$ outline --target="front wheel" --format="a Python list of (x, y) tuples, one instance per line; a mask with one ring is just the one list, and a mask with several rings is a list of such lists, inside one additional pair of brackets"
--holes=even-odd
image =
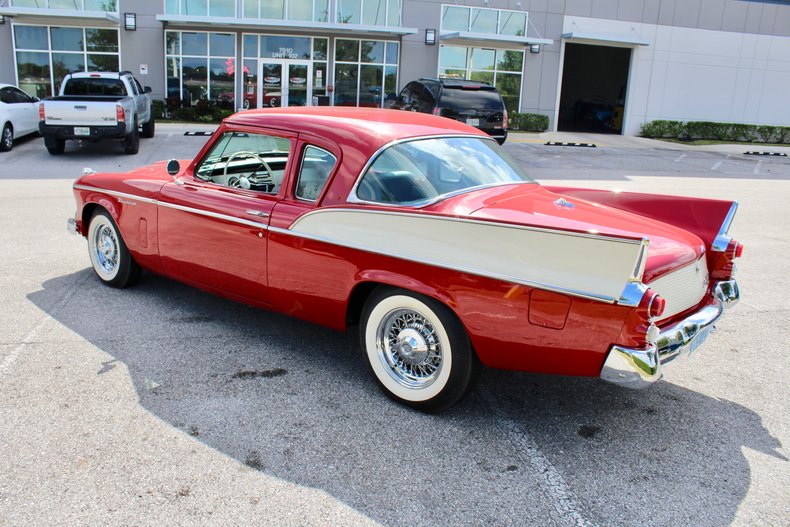
[(381, 288), (374, 292), (364, 306), (360, 328), (361, 345), (366, 354), (371, 371), (378, 384), (389, 397), (401, 403), (426, 411), (439, 411), (454, 405), (472, 388), (479, 372), (480, 365), (464, 328), (451, 310), (436, 300), (404, 290)]
[(0, 138), (0, 151), (10, 151), (13, 146), (13, 142), (14, 138), (13, 129), (10, 123), (6, 123), (2, 131), (2, 135)]
[(141, 272), (139, 265), (134, 261), (113, 220), (105, 210), (99, 208), (93, 215), (90, 221), (87, 236), (89, 254), (94, 271), (102, 282), (112, 287), (123, 288), (133, 284), (139, 279)]
[(155, 134), (155, 119), (152, 113), (150, 119), (142, 125), (142, 132), (141, 134), (143, 138), (153, 138)]

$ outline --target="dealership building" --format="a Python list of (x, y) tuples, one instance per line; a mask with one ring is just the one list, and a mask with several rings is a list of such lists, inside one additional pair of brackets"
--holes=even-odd
[(128, 70), (170, 107), (208, 105), (234, 109), (322, 104), (386, 108), (405, 84), (420, 77), (468, 78), (497, 86), (509, 110), (548, 115), (551, 130), (608, 131), (636, 135), (642, 123), (656, 119), (717, 121), (790, 126), (790, 2), (746, 0), (127, 0), (0, 0), (0, 82), (15, 84), (34, 97), (52, 96), (67, 72)]

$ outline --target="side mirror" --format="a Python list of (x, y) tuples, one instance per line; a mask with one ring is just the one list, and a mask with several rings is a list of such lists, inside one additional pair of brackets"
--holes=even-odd
[(174, 176), (180, 171), (180, 165), (177, 159), (172, 159), (168, 161), (166, 169), (169, 175)]
[(152, 88), (149, 86), (145, 86), (144, 89), (144, 93), (152, 93)]

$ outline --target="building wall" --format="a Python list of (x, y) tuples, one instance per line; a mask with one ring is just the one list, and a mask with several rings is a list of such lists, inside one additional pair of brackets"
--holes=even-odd
[[(164, 51), (164, 31), (162, 23), (156, 20), (156, 15), (163, 11), (164, 3), (159, 1), (150, 1), (142, 2), (130, 0), (120, 0), (119, 11), (121, 18), (120, 36), (121, 52), (121, 68), (132, 72), (143, 86), (150, 86), (153, 91), (151, 95), (155, 99), (165, 99)], [(123, 16), (125, 12), (136, 12), (137, 27), (136, 31), (128, 31), (124, 29)], [(141, 74), (140, 65), (147, 65), (148, 75)]]
[(5, 24), (0, 25), (0, 83), (15, 84), (15, 76), (13, 54), (13, 45), (10, 19), (6, 18)]

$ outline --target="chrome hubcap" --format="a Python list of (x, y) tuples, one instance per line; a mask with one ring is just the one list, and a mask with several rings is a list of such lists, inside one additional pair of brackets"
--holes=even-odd
[(115, 269), (118, 263), (118, 243), (113, 229), (107, 225), (101, 225), (96, 231), (94, 240), (96, 260), (97, 264), (107, 273), (112, 273)]
[(405, 387), (416, 389), (427, 387), (435, 381), (441, 369), (442, 361), (442, 345), (432, 323), (417, 311), (399, 309), (391, 312), (383, 318), (377, 329), (377, 346), (381, 357), (387, 366), (393, 379)]

